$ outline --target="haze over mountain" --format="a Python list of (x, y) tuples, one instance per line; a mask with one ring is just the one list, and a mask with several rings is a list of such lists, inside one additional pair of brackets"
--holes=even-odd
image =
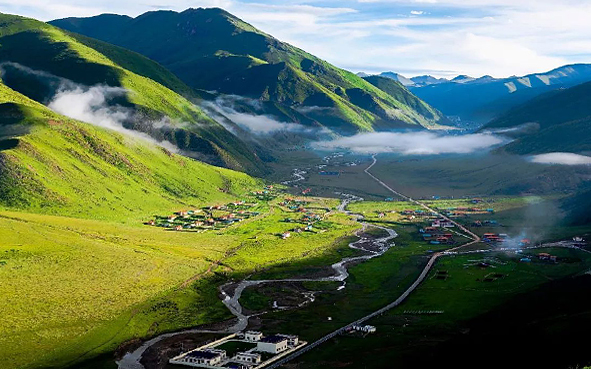
[(545, 73), (532, 74), (527, 76), (498, 79), (488, 76), (477, 78), (465, 76), (459, 76), (448, 82), (423, 86), (413, 86), (409, 87), (413, 93), (448, 116), (457, 116), (463, 121), (470, 121), (483, 124), (510, 109), (535, 97), (550, 91), (574, 86), (591, 80), (591, 64), (577, 64), (564, 66)]
[[(284, 122), (296, 122), (308, 127), (327, 129), (342, 133), (405, 127), (436, 127), (447, 122), (441, 113), (413, 97), (416, 105), (422, 105), (421, 113), (354, 74), (338, 68), (304, 51), (276, 39), (221, 9), (206, 9), (198, 8), (182, 12), (164, 11), (149, 12), (135, 18), (107, 14), (89, 18), (70, 18), (52, 21), (52, 24), (67, 30), (103, 40), (138, 52), (162, 64), (193, 89), (240, 96), (260, 101), (265, 112)], [(401, 94), (412, 96), (403, 86), (396, 87)], [(240, 109), (249, 109), (244, 104)]]
[[(0, 34), (2, 78), (0, 85), (0, 117), (2, 132), (0, 139), (0, 205), (53, 214), (67, 213), (71, 216), (98, 218), (124, 216), (134, 209), (153, 210), (208, 198), (222, 198), (234, 188), (234, 183), (256, 183), (246, 175), (207, 165), (175, 154), (171, 151), (186, 150), (203, 160), (244, 169), (256, 169), (259, 161), (242, 142), (178, 94), (151, 79), (125, 69), (122, 64), (184, 92), (187, 87), (155, 63), (137, 54), (97, 41), (70, 35), (55, 27), (30, 19), (9, 15), (0, 15)], [(85, 122), (69, 118), (51, 109), (62, 111)]]
[(208, 116), (199, 108), (178, 93), (192, 97), (191, 89), (160, 65), (136, 53), (78, 35), (71, 35), (48, 24), (17, 16), (1, 15), (0, 42), (3, 48), (0, 56), (3, 83), (9, 88), (45, 105), (53, 105), (63, 114), (113, 129), (140, 132), (156, 141), (164, 141), (185, 154), (216, 165), (247, 171), (258, 172), (262, 166), (254, 147), (244, 142)]

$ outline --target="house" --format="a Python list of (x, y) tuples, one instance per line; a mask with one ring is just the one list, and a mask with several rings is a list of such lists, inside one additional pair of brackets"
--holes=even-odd
[(546, 253), (539, 253), (538, 256), (539, 259), (542, 260), (549, 260), (551, 256), (550, 254)]
[(183, 230), (183, 226), (182, 225), (178, 225), (173, 228), (177, 231), (181, 231)]
[(263, 336), (262, 332), (256, 331), (247, 331), (246, 333), (245, 331), (244, 338), (245, 340), (251, 342), (257, 342), (261, 340)]
[(147, 222), (148, 225), (153, 226), (155, 225), (155, 220), (151, 220)]
[(257, 342), (257, 351), (269, 353), (276, 354), (280, 353), (288, 349), (288, 339), (277, 335), (270, 336), (264, 337)]
[(308, 225), (304, 228), (306, 229), (304, 230), (309, 232), (313, 230), (313, 226), (312, 225)]
[(252, 352), (238, 352), (232, 359), (232, 360), (245, 363), (252, 364), (260, 364), (262, 360), (262, 356), (260, 354)]
[(384, 218), (385, 214), (382, 212), (381, 211), (378, 215), (378, 218)]
[(282, 239), (286, 239), (290, 237), (291, 237), (291, 233), (289, 232), (285, 232), (281, 235)]
[(200, 364), (204, 365), (213, 366), (220, 364), (224, 360), (226, 359), (226, 353), (224, 350), (214, 349), (207, 349), (203, 350), (198, 350), (189, 352), (182, 356), (171, 360), (172, 363), (185, 364)]
[(529, 263), (532, 261), (530, 258), (524, 257), (525, 258), (522, 258), (521, 257), (520, 262)]
[(275, 336), (283, 337), (287, 339), (288, 341), (288, 345), (291, 346), (297, 346), (299, 343), (299, 337), (295, 335), (279, 334), (278, 334)]

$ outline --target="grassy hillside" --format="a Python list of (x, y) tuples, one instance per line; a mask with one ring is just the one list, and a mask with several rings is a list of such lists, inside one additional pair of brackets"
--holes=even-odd
[[(134, 109), (135, 116), (127, 123), (131, 128), (145, 132), (160, 140), (168, 140), (190, 155), (216, 165), (255, 172), (263, 165), (250, 147), (210, 118), (200, 109), (176, 92), (189, 95), (192, 90), (161, 66), (138, 54), (94, 40), (70, 34), (50, 25), (30, 19), (9, 15), (0, 15), (0, 43), (3, 51), (0, 58), (4, 70), (3, 81), (9, 87), (41, 103), (47, 104), (60, 88), (59, 77), (83, 86), (104, 85), (123, 88), (128, 91), (124, 98), (111, 103)], [(53, 75), (53, 79), (43, 74), (26, 72), (6, 62), (18, 64), (36, 71)], [(162, 120), (165, 116), (172, 123), (164, 127), (155, 127), (148, 122)]]
[(504, 147), (504, 151), (520, 154), (542, 153), (556, 151), (581, 152), (591, 150), (590, 138), (591, 134), (591, 83), (586, 83), (568, 89), (552, 92), (532, 100), (511, 110), (504, 115), (490, 122), (482, 129), (491, 129), (516, 127), (528, 123), (535, 123), (539, 125), (539, 131), (522, 137)]
[[(291, 212), (262, 201), (254, 208), (261, 215), (235, 226), (204, 232), (175, 232), (158, 227), (149, 227), (142, 224), (155, 215), (247, 198), (250, 190), (262, 188), (262, 183), (245, 174), (204, 164), (134, 138), (60, 116), (33, 100), (0, 83), (1, 147), (0, 162), (0, 281), (2, 321), (0, 325), (0, 368), (60, 368), (113, 351), (123, 342), (147, 337), (163, 332), (231, 318), (217, 297), (216, 286), (228, 278), (242, 276), (260, 267), (321, 254), (333, 247), (334, 240), (358, 227), (343, 214), (331, 214), (322, 224), (323, 232), (294, 236), (277, 248), (278, 234), (292, 228), (293, 224), (282, 222)], [(336, 201), (319, 201), (317, 207), (335, 207)]]
[(0, 112), (2, 116), (4, 139), (0, 144), (4, 149), (0, 157), (0, 204), (9, 207), (38, 212), (98, 219), (140, 219), (159, 209), (170, 209), (190, 204), (227, 198), (233, 193), (255, 185), (256, 181), (243, 174), (209, 166), (187, 158), (172, 154), (164, 149), (144, 144), (142, 140), (116, 134), (57, 115), (41, 105), (0, 84)]
[[(200, 9), (188, 9), (181, 13), (166, 11), (149, 12), (136, 18), (110, 15), (103, 15), (91, 18), (71, 18), (50, 22), (56, 26), (115, 44), (138, 52), (162, 64), (193, 88), (240, 95), (261, 100), (268, 111), (285, 120), (294, 121), (311, 126), (324, 126), (336, 131), (346, 133), (376, 129), (410, 126), (434, 127), (446, 121), (439, 112), (425, 105), (418, 111), (404, 99), (398, 100), (396, 94), (388, 94), (352, 73), (342, 70), (299, 49), (273, 38), (221, 9)], [(396, 86), (400, 94), (409, 94), (400, 86)]]

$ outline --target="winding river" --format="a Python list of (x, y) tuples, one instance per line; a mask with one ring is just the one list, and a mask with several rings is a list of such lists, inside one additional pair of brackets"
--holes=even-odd
[[(350, 203), (363, 200), (363, 198), (348, 194), (339, 194), (343, 198), (337, 210), (355, 218), (363, 227), (355, 233), (360, 239), (349, 244), (350, 248), (362, 251), (365, 255), (345, 258), (331, 266), (334, 272), (333, 276), (317, 278), (304, 278), (269, 280), (255, 280), (245, 279), (238, 283), (233, 289), (229, 288), (231, 284), (226, 284), (219, 287), (224, 304), (237, 319), (236, 323), (229, 328), (217, 330), (192, 329), (163, 334), (149, 340), (133, 351), (128, 353), (117, 363), (119, 369), (145, 369), (140, 361), (146, 350), (160, 341), (182, 334), (217, 333), (233, 333), (245, 330), (248, 325), (248, 320), (251, 316), (245, 314), (240, 303), (240, 297), (246, 288), (264, 284), (294, 282), (327, 281), (342, 282), (340, 289), (345, 288), (346, 280), (349, 276), (348, 267), (353, 264), (369, 260), (381, 256), (394, 245), (391, 241), (398, 236), (396, 232), (392, 229), (363, 222), (363, 217), (346, 210)], [(387, 236), (375, 239), (363, 237), (363, 233), (370, 227), (381, 229), (387, 232)], [(302, 172), (293, 171), (297, 181), (303, 180)]]

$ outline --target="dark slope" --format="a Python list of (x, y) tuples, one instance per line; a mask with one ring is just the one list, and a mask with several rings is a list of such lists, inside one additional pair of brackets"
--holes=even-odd
[(524, 124), (533, 123), (539, 125), (539, 131), (525, 136), (507, 145), (504, 149), (509, 152), (521, 154), (538, 153), (557, 151), (579, 152), (591, 150), (591, 82), (566, 89), (552, 92), (536, 98), (509, 111), (486, 125), (483, 129), (493, 129), (517, 127)]
[[(426, 106), (430, 116), (425, 116), (353, 74), (335, 67), (297, 48), (273, 38), (221, 9), (188, 9), (180, 13), (169, 11), (150, 12), (135, 18), (110, 15), (105, 15), (89, 18), (70, 18), (50, 22), (64, 29), (89, 36), (133, 50), (161, 63), (191, 87), (202, 90), (213, 90), (226, 94), (235, 94), (259, 100), (265, 105), (267, 110), (279, 116), (283, 120), (294, 121), (311, 126), (323, 126), (339, 132), (350, 133), (362, 130), (408, 126), (430, 127), (447, 122), (438, 111)], [(323, 108), (323, 114), (318, 114), (319, 110), (309, 108)]]
[[(107, 102), (111, 105), (122, 106), (133, 112), (133, 117), (125, 122), (126, 127), (147, 133), (157, 139), (171, 142), (188, 155), (215, 165), (256, 173), (263, 167), (261, 160), (254, 154), (252, 148), (209, 117), (199, 108), (177, 93), (190, 94), (191, 89), (160, 65), (139, 54), (99, 41), (71, 34), (45, 23), (30, 19), (11, 15), (0, 15), (0, 63), (4, 72), (3, 81), (10, 88), (42, 104), (47, 104), (63, 86), (63, 81), (85, 88), (96, 85), (123, 88), (127, 93)], [(149, 122), (169, 120), (168, 124), (156, 127)]]

